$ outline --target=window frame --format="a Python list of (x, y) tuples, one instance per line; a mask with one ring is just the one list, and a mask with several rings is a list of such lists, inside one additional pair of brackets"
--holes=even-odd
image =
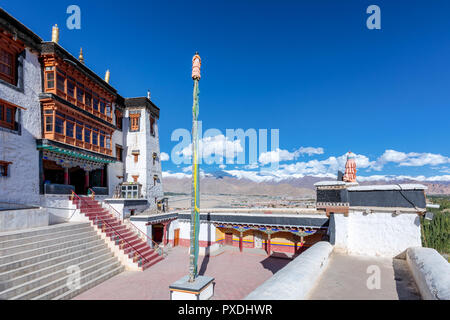
[[(16, 120), (16, 114), (19, 107), (4, 100), (0, 99), (0, 104), (2, 108), (0, 110), (0, 127), (11, 130), (16, 130), (16, 123), (15, 118)], [(7, 116), (8, 118), (7, 111), (10, 110), (11, 121), (7, 121)]]

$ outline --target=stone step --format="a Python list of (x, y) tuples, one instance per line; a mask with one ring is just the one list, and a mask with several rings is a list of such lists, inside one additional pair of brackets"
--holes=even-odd
[[(42, 284), (36, 280), (32, 282), (41, 284), (39, 287), (34, 287), (30, 290), (24, 292), (20, 292), (16, 295), (8, 295), (8, 299), (15, 300), (45, 299), (50, 299), (57, 296), (70, 289), (68, 285), (75, 274), (67, 274), (64, 269), (65, 274), (60, 276), (52, 281), (46, 282)], [(116, 258), (113, 257), (107, 260), (104, 260), (98, 263), (92, 264), (85, 267), (81, 267), (80, 276), (90, 280), (92, 276), (94, 278), (104, 272), (108, 272), (121, 266)], [(0, 298), (3, 298), (1, 294)]]
[(87, 226), (91, 225), (87, 222), (76, 222), (74, 223), (63, 223), (49, 226), (34, 228), (26, 230), (20, 230), (16, 231), (4, 232), (0, 233), (0, 243), (6, 241), (10, 240), (30, 237), (39, 235), (50, 234), (58, 232), (67, 231), (73, 229), (80, 228), (82, 225)]
[(83, 246), (80, 250), (61, 255), (55, 257), (51, 257), (38, 262), (15, 268), (9, 268), (12, 270), (0, 273), (0, 283), (7, 281), (11, 279), (16, 278), (35, 271), (42, 270), (66, 261), (85, 256), (95, 254), (100, 254), (110, 252), (109, 248), (105, 247), (104, 242), (98, 243), (97, 240), (96, 244), (88, 247)]
[(42, 286), (50, 282), (61, 278), (69, 274), (67, 267), (72, 266), (76, 266), (81, 269), (85, 269), (93, 265), (96, 265), (100, 263), (105, 263), (105, 261), (109, 261), (113, 256), (111, 252), (107, 252), (100, 255), (91, 255), (84, 257), (80, 257), (77, 259), (70, 260), (47, 268), (47, 270), (42, 270), (13, 279), (5, 283), (6, 289), (0, 292), (0, 298), (7, 299), (22, 293), (28, 292), (40, 286)]
[(78, 239), (87, 237), (91, 235), (96, 235), (96, 233), (91, 227), (86, 229), (82, 229), (81, 232), (69, 235), (59, 235), (62, 237), (57, 237), (31, 243), (22, 244), (17, 246), (0, 249), (0, 256), (6, 256), (11, 255), (16, 253), (20, 253), (29, 250), (36, 249), (45, 247), (50, 246), (56, 243), (63, 243)]
[(158, 256), (156, 259), (152, 259), (150, 262), (146, 263), (145, 262), (143, 266), (141, 266), (143, 270), (145, 270), (157, 263), (163, 260), (164, 258), (162, 256)]
[(0, 265), (7, 264), (7, 263), (25, 259), (26, 258), (30, 258), (35, 256), (39, 256), (46, 253), (49, 253), (63, 249), (68, 249), (77, 245), (89, 242), (100, 239), (100, 236), (95, 233), (89, 233), (86, 237), (74, 239), (69, 241), (50, 245), (41, 248), (37, 248), (20, 252), (5, 256), (0, 257)]
[(69, 230), (65, 230), (48, 234), (44, 234), (31, 236), (17, 239), (13, 239), (1, 242), (0, 243), (0, 250), (11, 247), (19, 246), (24, 244), (37, 242), (49, 239), (56, 238), (60, 237), (64, 235), (71, 235), (79, 233), (85, 231), (92, 230), (90, 225), (85, 223), (81, 224), (76, 224), (79, 226), (76, 228), (72, 228)]
[[(93, 287), (118, 274), (124, 270), (124, 266), (121, 265), (111, 271), (98, 273), (97, 272), (96, 277), (89, 277), (90, 279), (87, 277), (80, 282), (82, 282), (79, 289), (71, 290), (67, 290), (59, 295), (51, 299), (54, 300), (68, 300)], [(43, 297), (39, 297), (39, 299), (43, 299)]]
[(68, 254), (75, 253), (81, 251), (90, 252), (100, 245), (105, 245), (104, 240), (98, 239), (92, 242), (84, 242), (78, 245), (68, 248), (64, 248), (46, 253), (44, 254), (18, 260), (16, 260), (0, 265), (0, 273), (4, 273), (10, 271), (18, 270), (25, 267), (43, 262), (52, 259), (56, 259)]

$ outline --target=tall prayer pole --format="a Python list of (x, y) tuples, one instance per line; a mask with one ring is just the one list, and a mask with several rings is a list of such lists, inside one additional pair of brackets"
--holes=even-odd
[(191, 216), (190, 231), (191, 235), (190, 240), (190, 255), (189, 278), (189, 282), (194, 282), (198, 271), (197, 266), (199, 247), (199, 238), (198, 240), (199, 232), (200, 199), (199, 184), (200, 184), (199, 177), (199, 165), (198, 142), (199, 144), (198, 131), (199, 95), (199, 87), (200, 73), (201, 59), (197, 51), (192, 60), (192, 78), (194, 82), (193, 99), (193, 106), (192, 110), (193, 114), (192, 137), (192, 184), (191, 207)]
[(209, 300), (214, 294), (214, 278), (204, 275), (198, 275), (197, 264), (199, 252), (200, 207), (199, 176), (199, 160), (201, 155), (199, 155), (198, 119), (199, 107), (199, 85), (201, 60), (197, 51), (192, 60), (192, 78), (194, 82), (193, 103), (192, 150), (192, 189), (190, 231), (190, 255), (189, 274), (176, 281), (169, 286), (171, 300), (184, 300), (188, 299), (203, 300)]

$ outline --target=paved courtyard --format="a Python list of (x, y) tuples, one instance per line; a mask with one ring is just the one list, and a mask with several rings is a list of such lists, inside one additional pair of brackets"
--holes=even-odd
[[(183, 276), (188, 274), (188, 267), (189, 261), (188, 248), (174, 247), (164, 260), (142, 272), (126, 271), (77, 296), (73, 299), (86, 300), (114, 300), (118, 299), (129, 300), (140, 300), (155, 299), (160, 300), (169, 299), (169, 285)], [(216, 285), (213, 299), (223, 300), (242, 299), (276, 272), (285, 266), (290, 260), (281, 258), (269, 257), (256, 253), (245, 252), (243, 253), (227, 250), (219, 255), (212, 257), (199, 257), (199, 273), (214, 277)]]
[[(351, 256), (343, 254), (332, 253), (329, 263), (310, 294), (309, 298), (318, 300), (339, 299), (345, 300), (349, 299), (360, 300), (415, 300), (420, 299), (420, 295), (413, 279), (406, 264), (406, 260), (375, 257), (355, 256)], [(379, 288), (369, 289), (367, 285), (368, 279), (372, 279), (375, 274), (374, 270), (379, 270), (380, 279)], [(369, 280), (369, 285), (376, 283)]]

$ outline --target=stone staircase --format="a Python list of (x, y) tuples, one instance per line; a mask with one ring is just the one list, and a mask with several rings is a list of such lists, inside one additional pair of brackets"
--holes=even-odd
[(116, 247), (123, 255), (127, 256), (127, 260), (136, 265), (138, 270), (144, 270), (164, 259), (162, 255), (158, 254), (146, 241), (141, 238), (132, 226), (125, 224), (118, 218), (102, 206), (99, 202), (88, 197), (81, 197), (77, 196), (73, 202), (81, 212), (84, 215), (99, 229), (110, 242), (114, 243)]
[[(124, 267), (119, 261), (91, 224), (87, 222), (81, 223), (66, 223), (31, 229), (25, 231), (9, 232), (0, 234), (0, 300), (69, 299), (123, 271)], [(75, 268), (80, 271), (79, 286), (73, 285), (74, 274), (70, 272)]]

